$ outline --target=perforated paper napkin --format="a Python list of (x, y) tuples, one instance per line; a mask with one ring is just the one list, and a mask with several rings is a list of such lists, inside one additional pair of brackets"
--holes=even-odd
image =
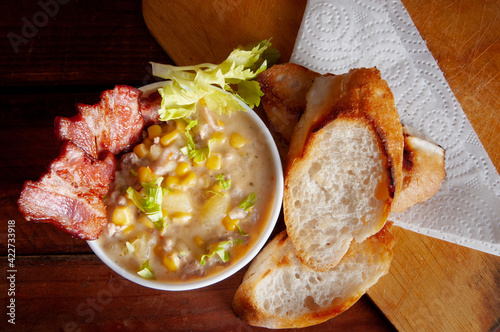
[(377, 67), (393, 91), (402, 123), (410, 126), (431, 138), (446, 149), (446, 168), (447, 176), (438, 193), (428, 201), (417, 205), (400, 214), (391, 214), (390, 218), (398, 226), (430, 236), (500, 256), (500, 177), (446, 81), (442, 73), (401, 2), (377, 0), (309, 0), (298, 35), (291, 61), (321, 73), (343, 74), (356, 67)]

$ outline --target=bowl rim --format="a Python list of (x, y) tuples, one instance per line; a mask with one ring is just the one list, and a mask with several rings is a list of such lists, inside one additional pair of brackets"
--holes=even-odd
[[(130, 272), (120, 266), (106, 254), (97, 241), (98, 240), (86, 241), (92, 250), (101, 260), (107, 266), (124, 278), (140, 285), (153, 289), (169, 291), (181, 291), (197, 289), (209, 286), (217, 283), (233, 275), (244, 267), (254, 259), (264, 246), (273, 232), (281, 211), (284, 188), (284, 178), (280, 155), (275, 142), (268, 128), (262, 120), (249, 106), (238, 100), (247, 112), (246, 112), (258, 126), (263, 133), (268, 144), (275, 167), (274, 168), (275, 183), (274, 190), (274, 202), (271, 213), (269, 215), (268, 222), (260, 237), (247, 252), (244, 256), (239, 259), (227, 268), (220, 272), (204, 278), (191, 280), (186, 282), (180, 281), (171, 282), (145, 279), (136, 274)], [(146, 96), (164, 86), (171, 83), (171, 81), (161, 81), (143, 86), (139, 88), (143, 93)]]

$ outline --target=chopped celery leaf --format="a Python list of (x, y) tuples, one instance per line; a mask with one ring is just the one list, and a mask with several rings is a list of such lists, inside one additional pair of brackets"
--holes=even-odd
[(224, 190), (226, 190), (230, 189), (231, 185), (231, 179), (226, 179), (226, 177), (225, 175), (221, 173), (222, 174), (218, 174), (216, 178), (219, 182), (220, 187)]
[(137, 272), (142, 278), (149, 279), (155, 279), (155, 277), (149, 262), (149, 260), (145, 260), (141, 265), (138, 272)]
[(131, 187), (127, 188), (127, 198), (133, 201), (136, 206), (143, 212), (147, 214), (150, 219), (156, 224), (158, 222), (163, 220), (163, 215), (161, 207), (162, 203), (163, 191), (161, 184), (163, 180), (163, 177), (159, 177), (151, 182), (142, 182), (143, 189), (141, 194)]
[[(243, 47), (239, 47), (229, 54), (228, 58), (218, 65), (208, 63), (197, 65), (180, 67), (152, 62), (153, 75), (173, 82), (158, 90), (162, 97), (161, 107), (159, 111), (161, 120), (168, 120), (188, 117), (195, 112), (198, 101), (203, 98), (210, 109), (221, 114), (226, 114), (243, 109), (237, 99), (241, 100), (251, 107), (258, 106), (262, 95), (258, 82), (252, 81), (260, 73), (276, 62), (279, 57), (279, 52), (271, 47), (270, 40), (265, 40)], [(224, 93), (225, 90), (232, 94)], [(237, 89), (233, 91), (235, 85)]]
[(255, 201), (256, 203), (257, 198), (255, 194), (256, 193), (251, 193), (251, 194), (240, 202), (239, 207), (246, 211), (251, 210), (249, 209), (253, 208)]
[(201, 265), (205, 265), (206, 263), (206, 258), (208, 258), (212, 257), (216, 254), (218, 255), (223, 262), (228, 262), (230, 259), (230, 255), (228, 250), (233, 246), (237, 244), (243, 244), (244, 242), (243, 240), (239, 239), (232, 239), (234, 240), (230, 240), (223, 242), (219, 243), (216, 248), (215, 248), (208, 254), (203, 255), (200, 260)]

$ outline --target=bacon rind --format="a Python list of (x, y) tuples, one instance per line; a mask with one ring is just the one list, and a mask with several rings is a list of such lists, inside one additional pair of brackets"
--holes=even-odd
[(142, 92), (135, 88), (123, 85), (118, 85), (112, 90), (107, 90), (102, 93), (100, 102), (94, 105), (87, 105), (81, 104), (77, 105), (79, 113), (71, 118), (57, 117), (55, 121), (55, 131), (56, 135), (60, 141), (71, 141), (95, 158), (99, 157), (101, 153), (108, 151), (115, 155), (127, 150), (138, 143), (141, 139), (142, 131), (145, 125), (145, 120), (140, 111), (139, 102)]
[(30, 181), (25, 182), (18, 204), (19, 210), (27, 220), (44, 223), (51, 223), (69, 233), (86, 240), (96, 240), (107, 222), (105, 206), (102, 199), (102, 195), (106, 194), (113, 180), (116, 163), (115, 157), (109, 152), (102, 161), (91, 157), (73, 143), (67, 142), (62, 146), (60, 155), (50, 165), (47, 173), (36, 182)]
[(139, 103), (140, 111), (145, 121), (145, 126), (150, 126), (154, 124), (160, 123), (159, 115), (158, 110), (160, 110), (162, 97), (158, 92), (152, 92), (149, 96), (141, 98)]

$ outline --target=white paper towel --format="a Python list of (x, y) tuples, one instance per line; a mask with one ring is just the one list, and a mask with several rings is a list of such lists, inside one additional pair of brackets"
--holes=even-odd
[(290, 61), (304, 66), (321, 73), (341, 74), (357, 67), (377, 67), (393, 91), (402, 123), (410, 126), (430, 137), (446, 149), (446, 168), (447, 176), (438, 193), (431, 200), (415, 206), (400, 214), (392, 214), (390, 218), (399, 226), (410, 230), (500, 256), (500, 177), (446, 81), (443, 75), (400, 0), (370, 0), (309, 0)]

